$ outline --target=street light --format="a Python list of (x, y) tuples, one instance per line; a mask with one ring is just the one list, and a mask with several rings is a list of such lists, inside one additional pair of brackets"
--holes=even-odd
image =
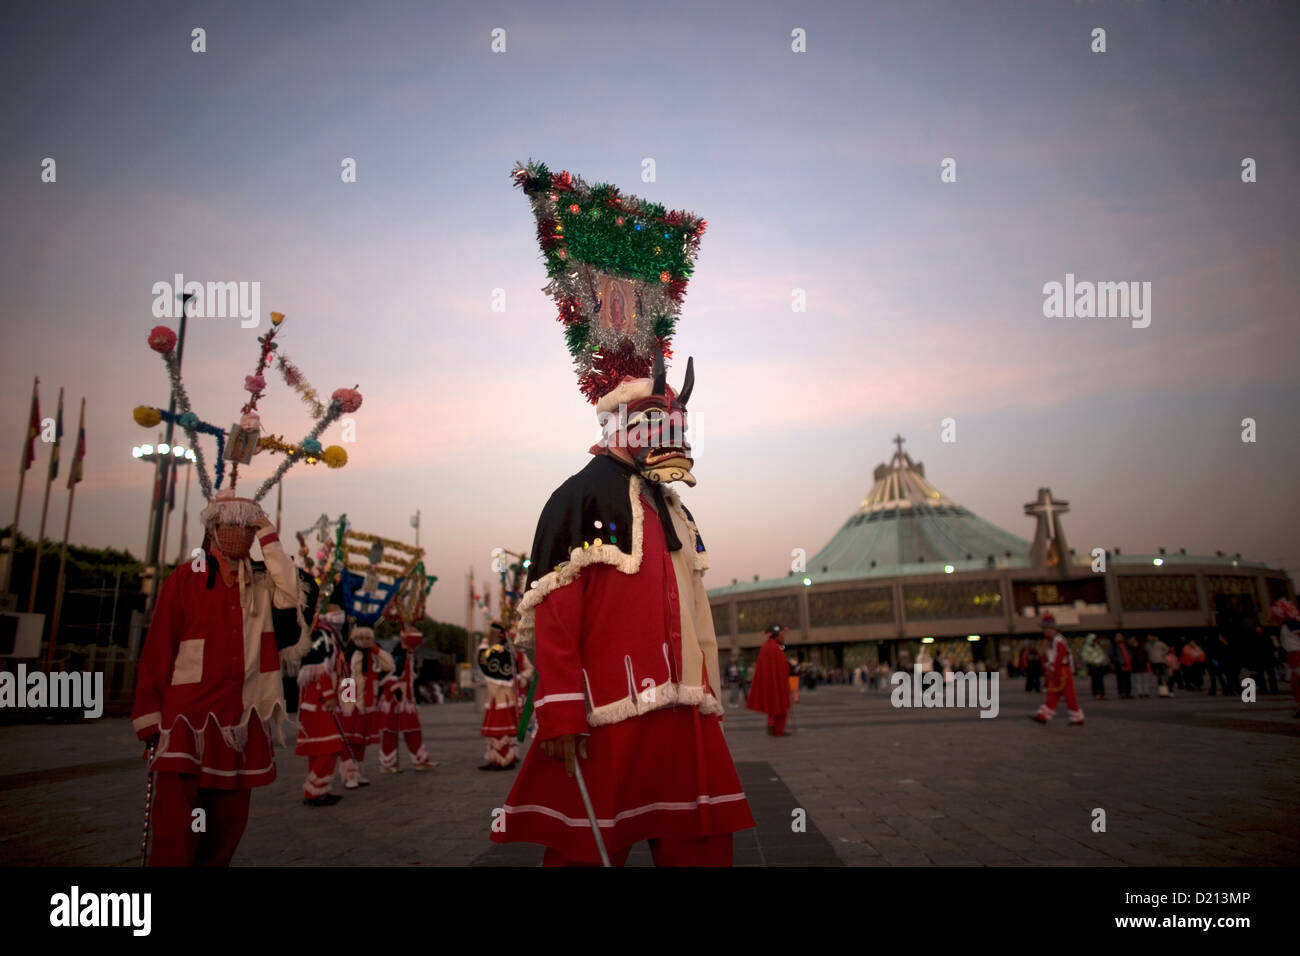
[[(196, 464), (196, 457), (192, 449), (188, 449), (181, 445), (173, 445), (160, 441), (157, 445), (147, 444), (132, 447), (133, 458), (156, 466), (161, 459), (170, 462), (175, 466)], [(190, 483), (191, 469), (187, 468), (184, 497), (180, 555), (183, 559), (186, 550), (188, 523), (188, 494)], [(151, 500), (149, 530), (147, 541), (147, 548), (152, 546), (154, 521), (157, 506), (165, 496), (165, 492), (159, 491), (159, 502)], [(164, 511), (164, 520), (159, 555), (165, 550), (169, 527), (170, 509)]]

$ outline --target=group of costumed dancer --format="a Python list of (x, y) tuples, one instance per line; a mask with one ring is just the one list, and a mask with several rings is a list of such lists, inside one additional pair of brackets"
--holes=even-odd
[[(516, 620), (493, 628), (478, 655), (489, 688), (481, 732), (488, 740), (484, 769), (519, 769), (490, 830), (491, 841), (542, 844), (544, 866), (623, 865), (633, 845), (647, 840), (655, 865), (731, 865), (733, 834), (755, 824), (723, 734), (717, 638), (703, 580), (709, 557), (693, 516), (669, 485), (696, 483), (685, 420), (696, 377), (689, 359), (680, 391), (667, 385), (665, 362), (705, 222), (533, 162), (511, 173), (531, 205), (567, 345), (575, 360), (581, 393), (594, 405), (602, 435), (584, 467), (555, 490), (541, 511)], [(402, 632), (402, 663), (376, 647), (369, 627), (351, 628), (334, 607), (308, 626), (298, 579), (269, 522), (252, 500), (217, 498), (206, 512), (208, 573), (195, 575), (182, 565), (165, 582), (142, 661), (134, 724), (151, 746), (156, 844), (170, 863), (228, 864), (248, 819), (249, 791), (276, 778), (269, 726), (285, 719), (280, 686), (280, 655), (301, 650), (302, 719), (297, 752), (310, 763), (303, 799), (316, 806), (331, 803), (330, 780), (341, 758), (346, 788), (363, 787), (364, 748), (379, 740), (382, 770), (396, 769), (397, 736), (404, 733), (418, 769), (431, 766), (419, 739), (410, 678), (414, 636)], [(518, 764), (517, 741), (535, 718), (535, 743)], [(206, 833), (192, 833), (191, 810), (209, 810)], [(256, 533), (265, 562), (250, 566), (246, 554)], [(762, 690), (750, 705), (769, 704)]]
[(295, 755), (308, 757), (308, 772), (304, 788), (304, 804), (330, 807), (342, 798), (330, 791), (335, 768), (342, 760), (341, 775), (345, 789), (352, 790), (371, 784), (364, 774), (366, 747), (380, 744), (380, 773), (399, 773), (399, 738), (404, 738), (415, 772), (430, 771), (437, 766), (424, 747), (413, 685), (415, 652), (423, 641), (423, 634), (413, 626), (402, 627), (398, 644), (392, 655), (377, 645), (373, 628), (355, 625), (344, 639), (345, 613), (332, 603), (320, 617), (308, 653), (303, 657), (297, 676), (300, 691), (298, 736)]
[[(341, 799), (328, 790), (340, 758), (345, 789), (367, 785), (363, 772), (366, 745), (380, 743), (380, 771), (397, 772), (398, 737), (404, 736), (416, 771), (434, 768), (422, 743), (412, 684), (415, 651), (424, 636), (407, 622), (393, 656), (377, 647), (371, 627), (352, 627), (335, 604), (318, 615), (319, 582), (291, 560), (259, 501), (298, 460), (342, 467), (348, 456), (338, 445), (322, 449), (318, 437), (326, 427), (362, 405), (356, 389), (339, 389), (323, 404), (285, 355), (278, 356), (281, 373), (314, 410), (314, 428), (295, 446), (263, 431), (256, 405), (266, 386), (262, 372), (272, 364), (283, 315), (272, 313), (272, 329), (261, 338), (257, 368), (244, 382), (250, 396), (229, 433), (197, 418), (181, 381), (176, 333), (162, 325), (151, 330), (148, 345), (162, 356), (171, 380), (173, 405), (168, 411), (140, 405), (133, 415), (144, 428), (166, 421), (187, 433), (206, 506), (200, 516), (205, 536), (193, 559), (174, 568), (160, 588), (137, 669), (133, 727), (145, 744), (149, 771), (141, 861), (157, 866), (222, 866), (230, 863), (247, 826), (252, 791), (276, 780), (275, 742), (282, 742), (286, 712), (282, 674), (295, 668), (301, 693), (296, 754), (308, 760), (303, 802), (313, 806), (328, 806)], [(259, 452), (283, 453), (285, 459), (250, 498), (235, 495), (238, 468)], [(209, 474), (199, 440), (200, 433), (219, 439), (215, 475)], [(255, 539), (263, 560), (250, 557)], [(220, 488), (229, 462), (229, 487)]]

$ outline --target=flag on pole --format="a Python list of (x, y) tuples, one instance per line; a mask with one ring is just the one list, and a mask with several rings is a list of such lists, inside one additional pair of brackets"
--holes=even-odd
[(48, 481), (52, 481), (58, 474), (60, 459), (60, 449), (63, 432), (62, 414), (63, 410), (63, 393), (61, 388), (60, 392), (56, 417), (55, 438), (52, 450), (48, 475)]
[(84, 418), (84, 398), (83, 400), (80, 415), (78, 433), (74, 456), (70, 468), (67, 488), (71, 489), (83, 479), (83, 464), (86, 447), (85, 425)]
[(38, 390), (39, 378), (34, 378), (32, 398), (30, 409), (29, 427), (23, 456), (22, 471), (28, 470), (36, 458), (35, 448), (35, 439), (40, 433), (40, 419)]

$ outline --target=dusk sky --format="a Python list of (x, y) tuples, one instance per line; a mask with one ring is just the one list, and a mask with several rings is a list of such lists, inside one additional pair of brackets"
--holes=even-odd
[[(132, 422), (133, 406), (168, 404), (164, 365), (146, 346), (156, 281), (260, 281), (262, 323), (246, 330), (236, 318), (191, 319), (184, 358), (187, 386), (199, 416), (224, 427), (235, 419), (270, 310), (286, 313), (280, 345), (321, 393), (358, 383), (364, 396), (345, 470), (296, 467), (283, 484), (287, 529), (346, 512), (358, 530), (411, 540), (410, 515), (421, 509), (434, 617), (462, 624), (465, 570), (485, 578), (494, 546), (526, 550), (549, 492), (584, 464), (596, 432), (594, 412), (579, 393), (550, 298), (528, 202), (508, 177), (513, 163), (531, 158), (709, 220), (674, 341), (673, 384), (695, 356), (696, 488), (684, 492), (712, 556), (707, 585), (787, 573), (792, 548), (816, 552), (862, 499), (896, 432), (945, 494), (1021, 538), (1034, 533), (1021, 508), (1044, 485), (1072, 504), (1063, 526), (1075, 549), (1225, 551), (1299, 570), (1300, 96), (1293, 4), (1171, 3), (231, 3), (30, 3), (10, 6), (0, 38), (0, 203), (4, 221), (0, 273), (0, 525), (10, 522), (33, 375), (39, 375), (44, 416), (66, 386), (65, 429), (75, 435), (77, 401), (87, 398), (88, 453), (72, 522), (74, 543), (144, 550), (152, 475), (129, 451), (155, 435)], [(1045, 318), (1043, 286), (1072, 273), (1080, 280), (1151, 282), (1150, 327), (1121, 318)], [(296, 440), (311, 426), (307, 407), (271, 372), (261, 417), (271, 431)], [(26, 486), (20, 528), (35, 535), (48, 450), (42, 447)], [(46, 536), (59, 538), (67, 492), (59, 478)], [(261, 455), (250, 470), (260, 482), (276, 461)], [(957, 182), (940, 182), (942, 160), (955, 158)], [(942, 419), (955, 418), (957, 442), (940, 441)], [(207, 52), (191, 52), (192, 28), (205, 29)], [(1093, 28), (1106, 29), (1106, 53), (1091, 52)], [(792, 312), (792, 289), (806, 289), (807, 312)], [(791, 52), (794, 29), (806, 29), (807, 53)], [(57, 161), (57, 182), (41, 182), (44, 158)], [(1257, 183), (1241, 182), (1245, 157), (1257, 162)], [(346, 157), (356, 159), (357, 182), (340, 181)], [(505, 29), (506, 53), (491, 52), (493, 29)], [(1257, 442), (1240, 439), (1246, 417), (1257, 421)], [(506, 312), (492, 312), (493, 289), (505, 289)], [(655, 160), (656, 182), (641, 181), (644, 159)], [(201, 502), (191, 490), (191, 539)]]

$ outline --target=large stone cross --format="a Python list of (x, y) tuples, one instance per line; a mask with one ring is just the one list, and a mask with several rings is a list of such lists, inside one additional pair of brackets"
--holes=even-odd
[(1033, 567), (1045, 567), (1053, 563), (1062, 569), (1063, 574), (1069, 574), (1070, 557), (1059, 516), (1069, 511), (1068, 502), (1054, 499), (1049, 488), (1039, 488), (1037, 501), (1024, 504), (1025, 514), (1036, 517), (1037, 526), (1030, 556)]

